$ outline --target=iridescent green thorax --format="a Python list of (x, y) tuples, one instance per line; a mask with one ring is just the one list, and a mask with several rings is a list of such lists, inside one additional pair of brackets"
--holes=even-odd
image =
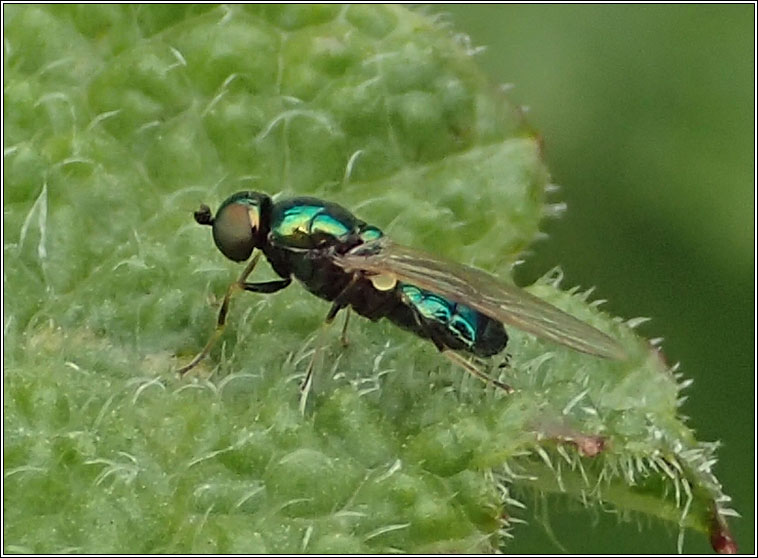
[(358, 219), (339, 205), (308, 197), (300, 197), (277, 203), (273, 209), (271, 219), (271, 240), (276, 246), (300, 249), (313, 249), (351, 241), (356, 242), (378, 238), (382, 232)]
[(286, 239), (288, 244), (304, 248), (312, 247), (316, 242), (316, 238), (327, 237), (342, 238), (351, 232), (350, 224), (339, 220), (329, 213), (322, 207), (310, 205), (299, 205), (285, 209), (280, 220), (272, 232), (275, 238), (279, 240)]

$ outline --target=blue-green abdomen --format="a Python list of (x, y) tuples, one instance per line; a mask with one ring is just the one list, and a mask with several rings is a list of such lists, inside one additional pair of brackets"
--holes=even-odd
[(415, 310), (425, 323), (423, 327), (436, 336), (448, 347), (455, 350), (462, 350), (486, 357), (502, 352), (507, 343), (507, 335), (502, 324), (465, 305), (457, 303), (437, 294), (406, 283), (399, 283), (397, 288), (405, 302)]

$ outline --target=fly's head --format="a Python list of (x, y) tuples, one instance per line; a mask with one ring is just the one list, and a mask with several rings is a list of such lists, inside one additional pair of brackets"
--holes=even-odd
[(193, 215), (197, 223), (212, 227), (214, 241), (218, 249), (229, 259), (239, 262), (247, 260), (255, 248), (261, 248), (266, 238), (268, 231), (268, 221), (272, 200), (265, 194), (249, 191), (234, 193), (221, 204), (214, 218), (209, 207), (203, 204)]

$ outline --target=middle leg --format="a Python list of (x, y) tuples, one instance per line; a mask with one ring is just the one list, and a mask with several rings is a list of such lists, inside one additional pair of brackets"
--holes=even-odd
[[(304, 380), (301, 384), (300, 408), (301, 414), (304, 414), (307, 398), (312, 386), (316, 360), (325, 343), (324, 337), (327, 329), (339, 312), (348, 305), (347, 301), (349, 295), (356, 286), (360, 277), (360, 274), (354, 274), (349, 282), (334, 300), (332, 305), (318, 333), (313, 355), (309, 363)], [(347, 326), (347, 319), (343, 331), (343, 337)]]

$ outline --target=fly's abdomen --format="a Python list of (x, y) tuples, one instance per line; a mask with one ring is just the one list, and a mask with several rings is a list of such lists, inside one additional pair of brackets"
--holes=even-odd
[(436, 294), (408, 284), (400, 283), (397, 287), (404, 302), (413, 310), (420, 321), (418, 333), (425, 337), (433, 337), (450, 349), (467, 351), (482, 357), (487, 357), (497, 354), (505, 348), (508, 338), (502, 323), (492, 319), (469, 307), (452, 301)]

